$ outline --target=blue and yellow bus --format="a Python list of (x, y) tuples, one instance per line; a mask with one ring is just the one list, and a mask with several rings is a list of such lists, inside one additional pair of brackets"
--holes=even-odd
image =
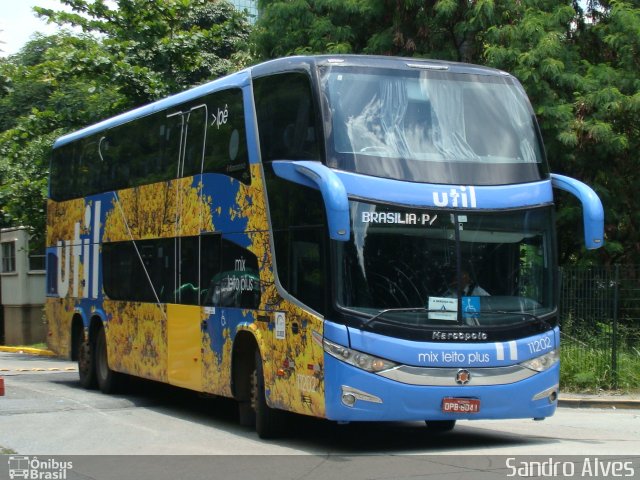
[(559, 378), (558, 284), (553, 187), (573, 192), (583, 203), (586, 245), (595, 249), (603, 244), (603, 210), (597, 195), (582, 182), (550, 173), (535, 116), (520, 83), (508, 73), (478, 66), (427, 60), (363, 56), (309, 56), (272, 60), (58, 138), (53, 150), (48, 207), (46, 308), (51, 349), (78, 360), (81, 385), (112, 393), (126, 374), (238, 400), (241, 423), (254, 426), (262, 438), (280, 434), (282, 410), (337, 421), (423, 421), (434, 431), (450, 430), (458, 419), (546, 418), (556, 410)]

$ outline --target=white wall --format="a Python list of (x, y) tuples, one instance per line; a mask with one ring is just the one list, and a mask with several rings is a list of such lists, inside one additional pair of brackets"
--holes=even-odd
[[(15, 242), (15, 272), (0, 272), (1, 297), (4, 314), (5, 340), (7, 344), (25, 344), (41, 342), (45, 340), (45, 332), (41, 313), (45, 298), (45, 270), (29, 271), (29, 252), (28, 248), (29, 234), (24, 227), (0, 229), (0, 244), (7, 242)], [(2, 248), (0, 248), (0, 268), (2, 265)]]

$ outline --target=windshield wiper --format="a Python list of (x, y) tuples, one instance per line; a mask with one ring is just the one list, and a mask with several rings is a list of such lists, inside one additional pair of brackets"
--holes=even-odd
[(534, 314), (525, 312), (517, 311), (513, 311), (498, 310), (494, 311), (483, 312), (486, 313), (508, 314), (511, 315), (515, 314), (517, 315), (521, 315), (530, 319), (541, 322), (543, 326), (550, 329), (552, 326), (546, 319)]
[[(360, 326), (361, 329), (366, 328), (373, 322), (380, 319), (383, 316), (388, 313), (401, 312), (424, 312), (428, 313), (433, 312), (442, 312), (442, 310), (430, 310), (425, 307), (408, 307), (406, 308), (394, 308), (386, 309), (382, 310), (365, 321), (364, 320)], [(399, 322), (386, 321), (392, 323), (397, 323)]]
[(377, 320), (384, 315), (391, 312), (412, 312), (429, 311), (424, 307), (410, 307), (406, 308), (394, 308), (386, 309), (382, 310), (365, 321), (363, 321), (360, 327), (362, 328), (366, 328), (373, 322)]
[(493, 313), (497, 314), (508, 315), (520, 315), (536, 320), (541, 320), (541, 317), (538, 316), (534, 314), (520, 311), (516, 311), (496, 310), (488, 310), (490, 311), (485, 311), (480, 313), (490, 314), (494, 314)]

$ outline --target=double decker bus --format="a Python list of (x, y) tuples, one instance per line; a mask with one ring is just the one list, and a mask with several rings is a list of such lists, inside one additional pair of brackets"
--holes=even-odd
[(272, 60), (58, 138), (53, 149), (47, 219), (47, 312), (50, 348), (78, 361), (81, 385), (115, 391), (126, 374), (238, 400), (240, 421), (267, 438), (282, 432), (282, 410), (337, 421), (423, 421), (434, 431), (450, 430), (458, 419), (545, 418), (555, 413), (560, 369), (553, 187), (571, 192), (582, 201), (586, 246), (595, 249), (603, 244), (603, 214), (600, 200), (590, 188), (574, 179), (550, 173), (535, 117), (521, 84), (506, 72), (472, 65), (428, 60), (362, 56), (309, 56)]

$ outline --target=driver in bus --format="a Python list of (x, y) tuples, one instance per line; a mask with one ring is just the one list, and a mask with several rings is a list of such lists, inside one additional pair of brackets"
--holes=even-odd
[[(490, 296), (490, 294), (475, 281), (471, 277), (471, 276), (467, 270), (461, 270), (461, 281), (462, 287), (461, 292), (462, 296)], [(446, 294), (449, 297), (453, 297), (457, 296), (457, 274), (455, 271)]]

